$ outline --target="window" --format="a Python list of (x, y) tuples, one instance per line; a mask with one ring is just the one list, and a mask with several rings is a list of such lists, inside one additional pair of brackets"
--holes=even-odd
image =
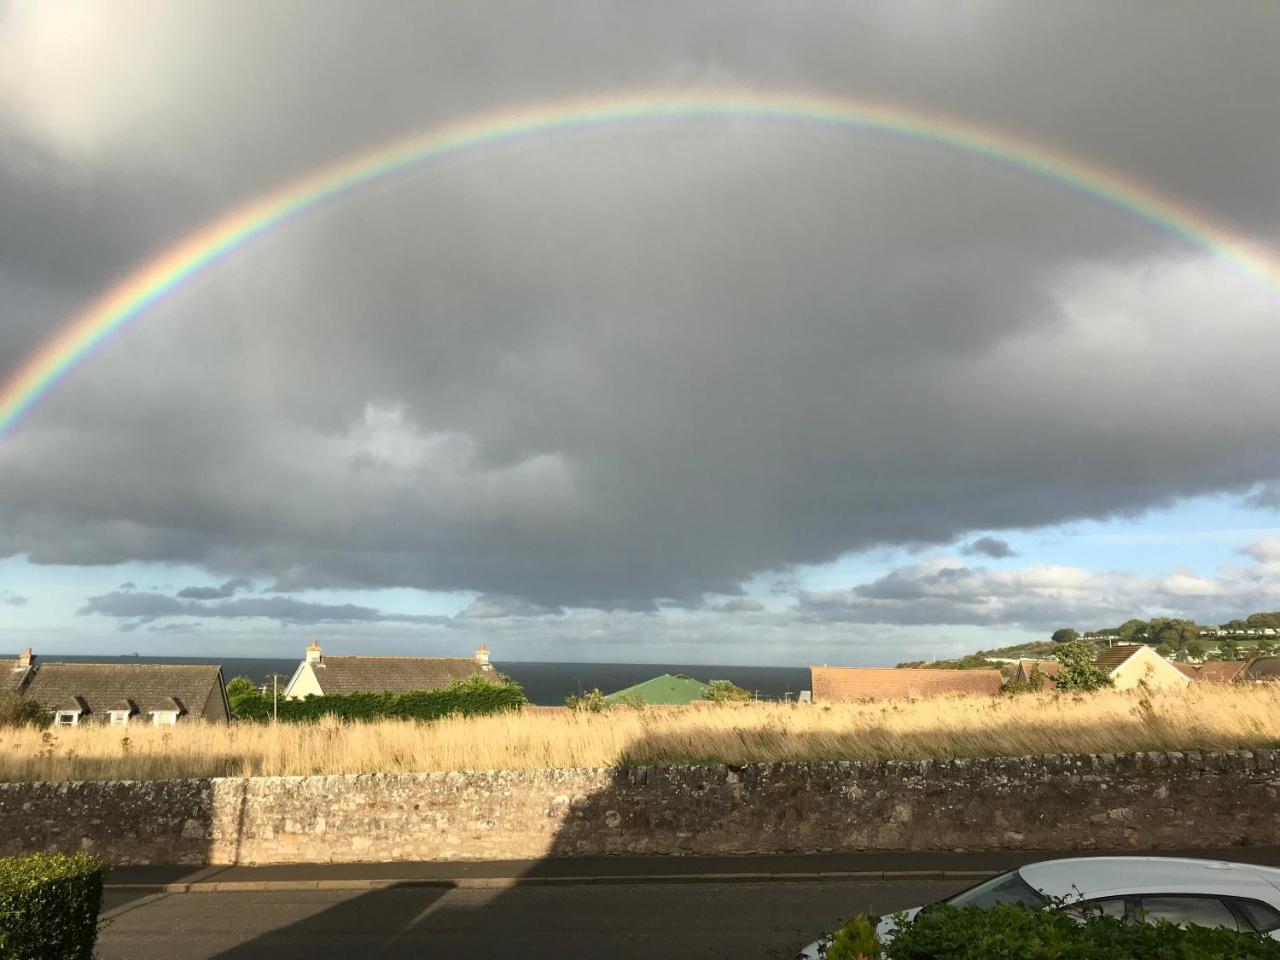
[(127, 725), (129, 718), (129, 711), (120, 710), (116, 711), (110, 711), (110, 721), (111, 725)]
[(1039, 909), (1048, 905), (1048, 900), (1023, 880), (1017, 871), (1012, 871), (986, 881), (959, 893), (945, 902), (957, 908), (976, 907), (987, 909), (998, 905), (1023, 905)]
[(177, 721), (178, 711), (153, 711), (153, 725), (175, 725)]
[(1145, 896), (1140, 899), (1139, 917), (1150, 924), (1161, 920), (1180, 925), (1193, 924), (1204, 927), (1238, 930), (1240, 926), (1235, 916), (1226, 904), (1217, 898), (1189, 896)]
[(80, 714), (78, 711), (58, 711), (55, 716), (55, 725), (60, 726), (73, 726), (78, 725)]
[(1125, 899), (1121, 897), (1104, 899), (1084, 901), (1072, 904), (1063, 908), (1062, 912), (1076, 919), (1084, 920), (1100, 916), (1107, 916), (1119, 919), (1124, 919), (1126, 911)]
[(1270, 906), (1257, 901), (1245, 900), (1236, 900), (1235, 904), (1258, 932), (1269, 932), (1280, 929), (1280, 912)]

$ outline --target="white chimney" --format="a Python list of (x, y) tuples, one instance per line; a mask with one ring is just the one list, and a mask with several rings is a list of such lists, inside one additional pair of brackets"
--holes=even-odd
[(311, 644), (306, 648), (305, 655), (305, 662), (311, 664), (316, 664), (321, 662), (321, 651), (317, 640), (312, 640)]
[(483, 643), (475, 653), (475, 662), (485, 669), (488, 669), (490, 665), (490, 654), (486, 647)]
[(20, 655), (15, 666), (14, 670), (25, 670), (31, 666), (35, 658), (31, 647), (27, 647)]

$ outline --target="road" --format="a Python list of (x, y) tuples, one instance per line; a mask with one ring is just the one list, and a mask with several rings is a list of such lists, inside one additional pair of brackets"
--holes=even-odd
[(99, 939), (99, 960), (331, 960), (368, 957), (484, 960), (594, 958), (620, 960), (782, 960), (842, 917), (861, 911), (882, 913), (940, 898), (967, 885), (969, 881), (907, 881), (727, 882), (593, 884), (486, 889), (396, 888), (362, 892), (322, 891), (214, 892), (145, 895), (139, 892), (109, 891), (103, 910), (110, 917)]

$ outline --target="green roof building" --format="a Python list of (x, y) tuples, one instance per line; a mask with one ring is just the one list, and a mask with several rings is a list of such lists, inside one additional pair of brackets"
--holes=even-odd
[(606, 696), (605, 700), (610, 703), (639, 699), (647, 704), (662, 705), (687, 705), (696, 700), (705, 699), (709, 689), (708, 685), (686, 676), (665, 674), (646, 681), (612, 693)]

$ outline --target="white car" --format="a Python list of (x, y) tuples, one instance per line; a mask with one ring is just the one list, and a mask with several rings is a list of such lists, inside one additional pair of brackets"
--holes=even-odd
[[(1083, 915), (1103, 914), (1129, 920), (1165, 921), (1265, 934), (1280, 941), (1280, 869), (1219, 861), (1154, 857), (1090, 857), (1047, 861), (1024, 866), (982, 882), (940, 902), (959, 908), (1021, 904), (1042, 910), (1067, 900), (1059, 909)], [(830, 936), (806, 946), (797, 960), (821, 960)], [(882, 942), (892, 938), (895, 920), (891, 915), (880, 918), (877, 930)], [(916, 907), (902, 912), (909, 920), (923, 908)]]

